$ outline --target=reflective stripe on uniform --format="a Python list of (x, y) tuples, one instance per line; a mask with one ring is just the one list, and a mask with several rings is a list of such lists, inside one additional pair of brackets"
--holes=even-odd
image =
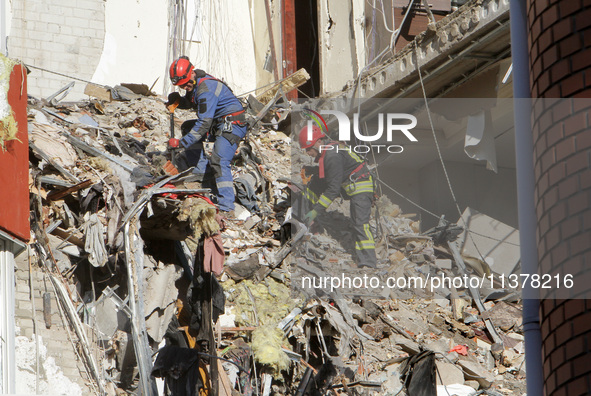
[(356, 242), (355, 245), (355, 249), (358, 250), (375, 250), (375, 241), (371, 232), (369, 224), (364, 224), (363, 226), (365, 233), (365, 234), (368, 239)]
[(223, 87), (222, 82), (218, 81), (217, 84), (216, 89), (214, 94), (217, 98), (219, 96), (221, 92)]
[(331, 200), (323, 194), (322, 194), (318, 200), (318, 204), (319, 202), (324, 208), (328, 208), (332, 202), (332, 200)]
[(358, 250), (375, 250), (375, 243), (368, 241), (362, 241), (360, 242), (355, 242), (355, 249)]
[(233, 188), (234, 183), (232, 182), (234, 181), (219, 181), (221, 182), (216, 182), (216, 186), (219, 188)]
[(304, 197), (310, 201), (311, 201), (312, 204), (316, 204), (318, 197), (310, 188), (306, 188), (304, 191)]
[(346, 184), (343, 188), (348, 195), (352, 196), (357, 194), (366, 192), (373, 193), (373, 181), (370, 175), (369, 180), (367, 180), (354, 182)]
[(356, 162), (360, 163), (364, 162), (356, 153), (349, 151), (347, 151), (349, 154)]

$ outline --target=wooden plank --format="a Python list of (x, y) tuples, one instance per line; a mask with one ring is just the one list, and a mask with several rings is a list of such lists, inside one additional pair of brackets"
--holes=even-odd
[(232, 332), (249, 331), (253, 331), (257, 329), (257, 327), (220, 327), (220, 331), (221, 333)]
[(106, 87), (90, 83), (85, 86), (84, 94), (109, 102), (112, 102), (111, 90)]
[(298, 69), (298, 71), (284, 79), (284, 80), (277, 83), (261, 94), (256, 97), (260, 102), (265, 104), (272, 100), (281, 87), (284, 93), (289, 92), (306, 83), (310, 78), (308, 72), (304, 68)]
[(56, 236), (60, 238), (65, 241), (67, 241), (81, 248), (82, 249), (84, 249), (85, 245), (84, 241), (79, 237), (70, 232), (69, 232), (58, 227), (51, 232), (51, 234)]
[(53, 191), (47, 195), (47, 200), (52, 201), (59, 200), (68, 195), (77, 191), (90, 187), (93, 183), (92, 180), (88, 179), (77, 184), (69, 188), (64, 189), (57, 191)]
[(222, 362), (218, 359), (217, 358), (218, 370), (218, 375), (220, 386), (219, 385), (219, 390), (220, 396), (232, 396), (232, 390), (233, 388), (227, 375), (227, 374), (222, 365)]

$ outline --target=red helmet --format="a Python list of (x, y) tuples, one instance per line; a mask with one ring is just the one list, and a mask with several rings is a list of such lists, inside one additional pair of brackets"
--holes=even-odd
[(173, 84), (177, 86), (185, 84), (191, 80), (194, 67), (186, 56), (182, 56), (171, 64), (169, 72), (170, 78)]
[(299, 133), (299, 144), (302, 149), (306, 149), (311, 147), (320, 139), (326, 137), (326, 136), (319, 127), (314, 125), (312, 128), (311, 134), (309, 135), (308, 126), (304, 126)]

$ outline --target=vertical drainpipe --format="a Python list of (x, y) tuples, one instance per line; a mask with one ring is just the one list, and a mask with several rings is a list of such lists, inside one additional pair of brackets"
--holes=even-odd
[[(518, 211), (522, 273), (538, 274), (538, 261), (536, 237), (537, 221), (535, 209), (534, 186), (533, 141), (530, 118), (531, 100), (529, 72), (529, 57), (526, 0), (510, 0), (511, 47), (513, 66), (513, 87), (515, 102), (514, 110), (518, 204)], [(527, 381), (527, 395), (543, 395), (543, 373), (541, 347), (541, 335), (539, 321), (539, 291), (528, 286), (523, 289), (523, 326), (525, 338)]]

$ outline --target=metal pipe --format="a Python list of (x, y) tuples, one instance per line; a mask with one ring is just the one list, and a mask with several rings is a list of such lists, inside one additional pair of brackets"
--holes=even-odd
[(15, 374), (16, 370), (15, 359), (15, 343), (14, 316), (15, 312), (14, 265), (13, 245), (10, 240), (6, 240), (0, 234), (0, 301), (2, 305), (0, 308), (0, 393), (12, 394), (15, 390)]
[[(533, 152), (533, 139), (530, 120), (531, 98), (529, 76), (529, 57), (526, 2), (522, 0), (510, 0), (511, 43), (513, 67), (513, 86), (515, 104), (514, 108), (518, 205), (518, 217), (520, 233), (520, 242), (522, 273), (531, 274), (538, 274), (538, 259), (536, 241), (537, 218), (535, 214)], [(539, 320), (539, 298), (538, 289), (534, 289), (529, 285), (523, 288), (523, 324), (526, 351), (525, 358), (527, 370), (527, 393), (531, 395), (543, 395), (543, 371), (541, 351), (542, 344)]]

